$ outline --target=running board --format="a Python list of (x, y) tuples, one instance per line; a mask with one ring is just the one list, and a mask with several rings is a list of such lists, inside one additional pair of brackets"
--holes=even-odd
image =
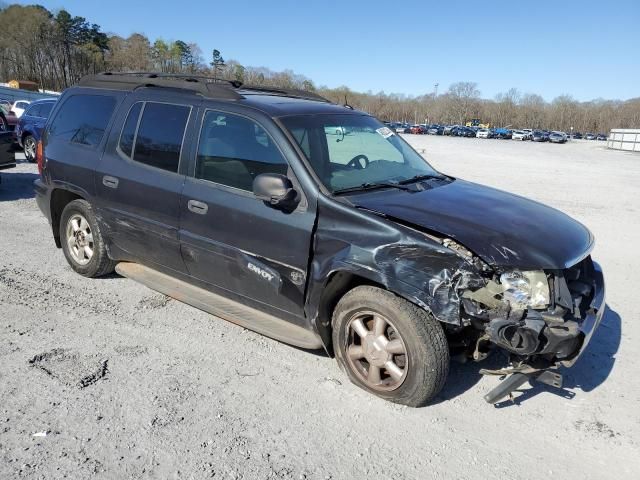
[(323, 347), (320, 336), (313, 332), (276, 317), (246, 306), (234, 301), (137, 263), (127, 262), (119, 262), (115, 269), (118, 274), (141, 283), (147, 287), (235, 324), (288, 344), (307, 349), (319, 349)]

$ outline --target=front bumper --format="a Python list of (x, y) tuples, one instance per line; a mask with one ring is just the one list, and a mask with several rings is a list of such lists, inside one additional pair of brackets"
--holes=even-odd
[[(567, 335), (558, 337), (557, 334), (548, 333), (552, 326), (548, 325), (542, 330), (542, 335), (546, 336), (548, 342), (541, 352), (521, 359), (511, 367), (497, 371), (484, 370), (480, 372), (487, 374), (510, 375), (483, 397), (487, 402), (495, 404), (528, 381), (534, 380), (558, 388), (562, 388), (562, 374), (558, 372), (559, 367), (572, 367), (586, 350), (595, 332), (602, 320), (606, 308), (604, 276), (600, 265), (588, 258), (582, 262), (590, 262), (591, 272), (589, 276), (591, 289), (587, 298), (588, 304), (585, 309), (581, 307), (582, 315), (566, 321), (565, 326), (560, 325), (560, 332), (566, 329)], [(570, 350), (565, 347), (572, 346)]]
[(594, 294), (588, 311), (579, 328), (581, 333), (584, 337), (580, 348), (576, 354), (569, 359), (559, 362), (561, 366), (569, 367), (573, 366), (579, 358), (584, 352), (592, 338), (595, 331), (601, 322), (606, 308), (605, 289), (604, 276), (599, 263), (593, 262), (594, 276), (593, 280), (594, 288)]

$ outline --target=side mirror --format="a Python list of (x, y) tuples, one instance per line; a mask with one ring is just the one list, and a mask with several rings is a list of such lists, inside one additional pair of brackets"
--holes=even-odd
[(293, 207), (297, 194), (290, 179), (283, 175), (271, 173), (265, 173), (257, 176), (253, 182), (253, 192), (255, 197), (265, 202), (274, 207)]

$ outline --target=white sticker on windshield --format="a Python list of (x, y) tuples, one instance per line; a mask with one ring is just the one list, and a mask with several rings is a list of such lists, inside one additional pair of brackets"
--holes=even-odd
[(378, 129), (375, 131), (378, 133), (384, 138), (388, 138), (393, 135), (394, 135), (394, 132), (392, 130), (385, 126)]

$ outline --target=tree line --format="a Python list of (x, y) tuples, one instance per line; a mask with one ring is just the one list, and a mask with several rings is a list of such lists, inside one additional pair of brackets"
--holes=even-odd
[(567, 95), (562, 95), (548, 103), (538, 94), (522, 93), (513, 88), (490, 99), (483, 99), (475, 82), (456, 82), (441, 94), (431, 93), (414, 97), (397, 94), (352, 91), (348, 87), (330, 88), (315, 85), (311, 79), (288, 70), (277, 72), (264, 67), (246, 66), (235, 60), (225, 61), (220, 51), (214, 50), (207, 56), (196, 43), (179, 40), (156, 39), (153, 43), (143, 33), (135, 33), (126, 38), (101, 31), (101, 27), (63, 9), (54, 13), (41, 6), (8, 5), (0, 10), (0, 80), (7, 82), (12, 79), (35, 81), (43, 89), (60, 91), (76, 83), (82, 76), (103, 71), (152, 71), (206, 75), (216, 79), (232, 79), (247, 84), (314, 91), (337, 103), (347, 103), (355, 108), (366, 111), (384, 120), (417, 123), (461, 124), (475, 118), (495, 126), (508, 126), (524, 128), (543, 128), (568, 131), (573, 127), (575, 131), (607, 132), (612, 128), (640, 128), (640, 97), (625, 101), (600, 99), (582, 103)]

